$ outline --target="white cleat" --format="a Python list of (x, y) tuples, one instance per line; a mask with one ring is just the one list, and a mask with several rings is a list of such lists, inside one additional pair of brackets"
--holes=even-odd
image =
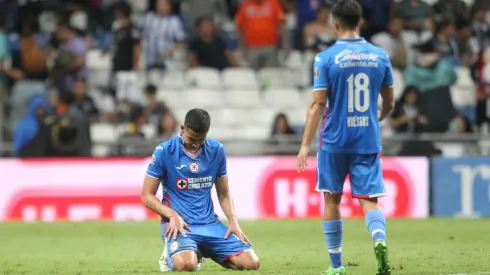
[(167, 247), (165, 246), (161, 255), (160, 260), (159, 258), (159, 263), (160, 271), (163, 272), (170, 272), (172, 271), (168, 263), (168, 256)]

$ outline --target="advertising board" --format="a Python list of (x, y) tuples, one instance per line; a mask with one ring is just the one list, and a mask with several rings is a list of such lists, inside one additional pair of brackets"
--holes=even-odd
[[(143, 220), (158, 217), (140, 204), (140, 191), (149, 159), (86, 159), (22, 160), (0, 160), (0, 220), (47, 221), (68, 220), (72, 221), (95, 220)], [(316, 172), (316, 158), (310, 158), (308, 168), (304, 173), (298, 174), (295, 167), (295, 157), (253, 157), (249, 158), (232, 157), (228, 159), (228, 174), (235, 205), (237, 218), (244, 219), (289, 218), (320, 218), (323, 210), (323, 194), (315, 192)], [(384, 180), (388, 195), (380, 200), (388, 217), (424, 218), (428, 216), (428, 160), (424, 158), (396, 158), (384, 157), (383, 162), (383, 170)], [(342, 204), (342, 213), (344, 217), (358, 217), (363, 215), (358, 202), (350, 197), (350, 188), (347, 180), (344, 190), (344, 198)], [(216, 212), (220, 217), (224, 217), (213, 189), (212, 194)]]
[(432, 160), (431, 176), (432, 188), (433, 192), (432, 203), (433, 214), (437, 216), (469, 217), (490, 216), (490, 157), (466, 157), (462, 158), (437, 158)]

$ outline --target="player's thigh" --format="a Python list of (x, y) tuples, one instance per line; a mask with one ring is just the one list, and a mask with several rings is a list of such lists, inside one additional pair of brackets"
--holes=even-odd
[(219, 222), (217, 223), (206, 227), (207, 232), (206, 237), (199, 241), (199, 249), (203, 256), (207, 258), (210, 258), (214, 261), (226, 267), (230, 267), (226, 265), (229, 261), (231, 262), (233, 258), (244, 253), (248, 251), (253, 251), (251, 246), (247, 243), (243, 243), (233, 234), (227, 239), (224, 238), (227, 231), (227, 227), (223, 223)]
[(349, 159), (351, 188), (352, 196), (356, 198), (370, 198), (381, 197), (385, 195), (385, 190), (383, 182), (381, 163), (381, 160), (378, 154), (367, 154), (363, 155), (359, 154), (352, 154)]
[(338, 196), (342, 195), (344, 183), (349, 170), (347, 159), (347, 155), (343, 154), (336, 154), (323, 151), (319, 150), (317, 154), (317, 176), (316, 191), (323, 192), (331, 194), (333, 196)]
[(190, 232), (186, 231), (187, 236), (185, 237), (179, 233), (176, 239), (170, 238), (165, 237), (164, 233), (167, 225), (166, 223), (161, 223), (161, 235), (164, 242), (167, 248), (168, 253), (168, 257), (171, 261), (173, 267), (178, 270), (181, 270), (181, 268), (186, 267), (193, 266), (194, 263), (197, 268), (198, 261), (197, 258), (198, 247), (195, 236)]

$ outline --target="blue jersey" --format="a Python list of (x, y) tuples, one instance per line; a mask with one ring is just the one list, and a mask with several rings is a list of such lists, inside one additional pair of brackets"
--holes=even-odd
[(161, 180), (163, 191), (162, 203), (174, 210), (182, 217), (184, 221), (190, 225), (203, 225), (215, 223), (218, 219), (214, 211), (214, 207), (211, 197), (211, 190), (217, 177), (225, 176), (227, 174), (225, 153), (222, 144), (215, 140), (207, 138), (199, 151), (194, 155), (190, 153), (185, 149), (183, 139), (179, 135), (157, 146), (152, 156), (152, 160), (147, 169), (147, 175)]
[(385, 51), (367, 42), (362, 37), (353, 39), (338, 39), (334, 45), (321, 52), (315, 57), (314, 68), (314, 92), (328, 90), (328, 107), (325, 111), (321, 125), (320, 148), (328, 152), (338, 153), (371, 154), (381, 152), (381, 144), (377, 111), (379, 93), (384, 86), (393, 86), (393, 80), (390, 61)]

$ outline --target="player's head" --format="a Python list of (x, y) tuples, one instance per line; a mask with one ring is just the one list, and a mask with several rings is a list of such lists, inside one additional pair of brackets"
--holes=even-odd
[(185, 117), (184, 125), (181, 127), (182, 133), (182, 137), (184, 141), (185, 147), (192, 149), (199, 149), (205, 141), (207, 134), (210, 128), (210, 116), (208, 112), (202, 109), (195, 108), (188, 111)]
[(116, 4), (114, 8), (115, 16), (117, 20), (126, 20), (130, 18), (131, 18), (132, 9), (130, 4), (126, 2), (120, 2)]
[(332, 13), (334, 20), (334, 29), (338, 36), (347, 31), (358, 31), (362, 20), (363, 15), (363, 11), (361, 5), (355, 0), (340, 0), (332, 9)]

